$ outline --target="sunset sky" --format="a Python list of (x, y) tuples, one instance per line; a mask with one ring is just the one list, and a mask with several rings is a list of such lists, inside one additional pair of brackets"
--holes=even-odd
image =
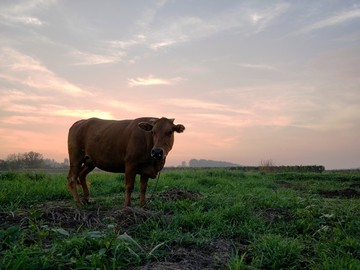
[(184, 133), (175, 135), (175, 145), (167, 160), (167, 166), (176, 166), (193, 158), (227, 161), (243, 165), (259, 165), (261, 161), (270, 160), (276, 165), (324, 165), (327, 169), (360, 168), (360, 1), (340, 0), (297, 1), (175, 0), (153, 1), (149, 0), (115, 1), (30, 0), (26, 1), (0, 1), (0, 159), (6, 159), (9, 154), (35, 151), (61, 162), (67, 157), (67, 132), (72, 123), (83, 118), (129, 119), (145, 116), (175, 118), (175, 122), (187, 126)]

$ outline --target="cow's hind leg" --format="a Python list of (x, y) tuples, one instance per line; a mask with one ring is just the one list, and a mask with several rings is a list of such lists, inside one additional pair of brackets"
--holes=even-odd
[(83, 198), (82, 202), (86, 204), (87, 203), (89, 202), (89, 192), (87, 184), (86, 179), (87, 174), (91, 172), (95, 167), (93, 163), (89, 160), (85, 160), (84, 164), (81, 168), (81, 170), (79, 176), (80, 183), (82, 187), (83, 193)]
[(79, 196), (77, 190), (77, 180), (80, 172), (81, 164), (82, 163), (80, 163), (74, 164), (70, 164), (70, 168), (67, 179), (67, 187), (70, 192), (72, 195), (74, 200), (77, 205), (77, 206), (81, 206), (81, 204)]

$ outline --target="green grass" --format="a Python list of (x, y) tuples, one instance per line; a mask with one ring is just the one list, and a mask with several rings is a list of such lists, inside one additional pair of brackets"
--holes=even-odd
[[(360, 269), (360, 173), (280, 173), (246, 172), (224, 169), (188, 169), (163, 171), (157, 189), (146, 210), (135, 208), (128, 213), (123, 209), (124, 191), (124, 175), (95, 172), (89, 175), (91, 204), (77, 210), (66, 188), (66, 176), (58, 174), (20, 173), (0, 173), (0, 269), (75, 269), (126, 269), (138, 266), (150, 265), (161, 269), (171, 262), (172, 267), (187, 267), (186, 262), (198, 269), (208, 267), (218, 269)], [(138, 178), (133, 197), (133, 206), (138, 205)], [(153, 193), (156, 180), (150, 180), (147, 198)]]

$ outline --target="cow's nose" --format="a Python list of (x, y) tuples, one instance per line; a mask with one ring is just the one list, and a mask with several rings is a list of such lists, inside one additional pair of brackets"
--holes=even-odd
[(163, 159), (164, 153), (163, 149), (159, 148), (153, 148), (151, 151), (151, 156), (156, 159)]

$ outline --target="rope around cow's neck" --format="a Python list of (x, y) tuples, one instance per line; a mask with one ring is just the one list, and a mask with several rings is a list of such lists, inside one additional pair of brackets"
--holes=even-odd
[(147, 206), (148, 205), (151, 200), (152, 202), (155, 193), (157, 189), (158, 183), (160, 177), (161, 171), (159, 171), (158, 176), (156, 180), (156, 182), (154, 187), (152, 191), (152, 193), (150, 197), (146, 202), (144, 206)]

